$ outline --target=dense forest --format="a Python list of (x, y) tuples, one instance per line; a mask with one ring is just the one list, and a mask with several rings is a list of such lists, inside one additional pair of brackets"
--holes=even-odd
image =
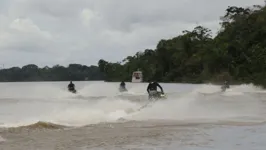
[(98, 63), (99, 69), (104, 72), (108, 81), (119, 81), (123, 80), (128, 81), (131, 79), (132, 72), (140, 69), (143, 73), (145, 81), (154, 80), (162, 82), (179, 82), (200, 83), (209, 82), (218, 83), (226, 80), (237, 83), (254, 83), (258, 85), (266, 85), (266, 7), (257, 5), (245, 8), (233, 6), (227, 8), (224, 15), (220, 19), (221, 28), (214, 38), (212, 37), (211, 30), (202, 26), (197, 26), (191, 31), (183, 31), (183, 34), (171, 39), (163, 39), (159, 41), (155, 49), (147, 49), (142, 52), (138, 52), (133, 56), (129, 56), (122, 60), (122, 62), (111, 62), (101, 59)]
[(92, 80), (101, 80), (104, 78), (104, 74), (100, 72), (99, 68), (96, 66), (90, 66), (90, 67), (78, 64), (71, 64), (67, 67), (57, 65), (52, 67), (52, 68), (47, 67), (41, 68), (33, 64), (29, 64), (29, 65), (24, 66), (21, 68), (17, 67), (13, 67), (8, 69), (4, 69), (0, 70), (0, 81), (3, 82), (34, 81), (68, 81), (73, 80), (77, 81)]

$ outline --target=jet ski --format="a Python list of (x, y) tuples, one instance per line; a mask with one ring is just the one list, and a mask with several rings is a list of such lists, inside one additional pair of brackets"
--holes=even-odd
[(125, 87), (121, 86), (120, 85), (119, 90), (120, 92), (124, 92), (128, 91)]
[(159, 99), (166, 99), (166, 97), (164, 93), (160, 92), (155, 92), (157, 93), (150, 93), (149, 95), (149, 99), (154, 99), (158, 100)]
[(230, 88), (228, 84), (225, 84), (221, 86), (221, 91), (223, 92), (227, 91), (225, 90)]
[(75, 95), (77, 91), (75, 90), (77, 89), (72, 88), (68, 88), (68, 91), (74, 93)]

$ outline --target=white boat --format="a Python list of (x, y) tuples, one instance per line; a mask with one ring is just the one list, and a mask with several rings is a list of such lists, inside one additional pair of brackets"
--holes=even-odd
[(143, 75), (141, 71), (134, 71), (132, 75), (132, 82), (134, 83), (138, 83), (143, 82)]

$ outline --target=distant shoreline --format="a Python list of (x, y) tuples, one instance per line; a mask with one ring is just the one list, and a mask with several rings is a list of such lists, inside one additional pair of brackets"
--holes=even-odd
[[(175, 84), (196, 84), (194, 85), (199, 84), (206, 84), (219, 85), (223, 85), (223, 82), (206, 82), (200, 83), (186, 82), (159, 82), (158, 80), (158, 83), (162, 83)], [(237, 82), (229, 82), (230, 85), (238, 85), (249, 84), (253, 84), (251, 83)], [(118, 82), (118, 83), (121, 81), (105, 81), (103, 82), (108, 82), (113, 83)], [(133, 83), (135, 82), (125, 81), (127, 83)], [(143, 83), (147, 83), (147, 84), (150, 82), (140, 82)], [(137, 81), (136, 84), (138, 84)]]
[[(62, 81), (58, 80), (59, 81), (1, 81), (0, 83), (17, 83), (32, 82), (70, 82), (70, 80), (66, 80)], [(77, 81), (73, 80), (71, 81), (76, 82), (92, 82), (97, 81), (95, 82), (100, 81), (105, 82), (102, 80), (75, 80)]]
[[(222, 81), (221, 83), (214, 83), (210, 82), (198, 83), (180, 82), (157, 82), (160, 84), (183, 84), (200, 85), (204, 84), (209, 85), (207, 84), (211, 85), (215, 85), (219, 86), (223, 85)], [(66, 82), (70, 82), (66, 80), (67, 81), (10, 81), (0, 82), (0, 84), (5, 83), (49, 83), (53, 82), (55, 83)], [(77, 82), (102, 82), (111, 83), (115, 83), (119, 84), (121, 82), (119, 81), (112, 81), (96, 80), (76, 80), (78, 81), (72, 80), (74, 83)], [(235, 86), (239, 85), (248, 84), (254, 84), (252, 83), (242, 83), (236, 82), (230, 83), (229, 81), (229, 85), (237, 85)], [(141, 82), (139, 83), (135, 82), (125, 81), (126, 83), (135, 84), (149, 84), (149, 82)], [(261, 86), (255, 85), (253, 85), (259, 87)]]

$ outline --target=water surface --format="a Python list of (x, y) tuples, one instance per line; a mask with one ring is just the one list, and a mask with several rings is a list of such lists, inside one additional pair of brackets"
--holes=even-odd
[(108, 150), (115, 149), (166, 149), (173, 150), (177, 149), (188, 150), (238, 150), (264, 150), (266, 146), (266, 127), (265, 123), (266, 117), (266, 92), (251, 85), (246, 85), (232, 86), (229, 90), (224, 93), (219, 93), (221, 87), (212, 85), (174, 84), (162, 84), (167, 96), (167, 100), (158, 101), (139, 111), (136, 111), (148, 102), (146, 89), (147, 83), (127, 83), (128, 92), (122, 93), (118, 91), (118, 83), (92, 82), (75, 82), (79, 94), (74, 94), (67, 92), (66, 87), (69, 82), (23, 82), (19, 83), (0, 83), (0, 150), (56, 150), (60, 149), (69, 150), (84, 150), (91, 149), (100, 150), (104, 149)]

